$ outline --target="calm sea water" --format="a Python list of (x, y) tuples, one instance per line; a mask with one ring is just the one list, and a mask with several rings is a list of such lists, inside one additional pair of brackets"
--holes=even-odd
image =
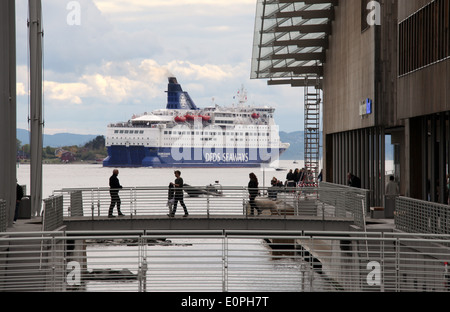
[[(185, 183), (194, 186), (203, 186), (211, 184), (217, 181), (224, 186), (246, 186), (249, 180), (248, 176), (250, 172), (254, 172), (257, 176), (261, 187), (270, 186), (270, 181), (274, 177), (284, 182), (288, 171), (278, 171), (274, 168), (290, 169), (303, 168), (303, 161), (299, 161), (295, 163), (291, 160), (284, 160), (275, 163), (268, 167), (262, 168), (216, 168), (210, 169), (190, 168), (180, 169), (182, 177)], [(100, 164), (58, 164), (56, 165), (43, 165), (43, 198), (47, 198), (52, 195), (52, 191), (66, 188), (108, 187), (109, 179), (112, 173), (113, 168), (105, 168)], [(125, 187), (148, 186), (165, 186), (174, 181), (174, 168), (166, 168), (162, 169), (152, 168), (121, 168), (119, 171), (119, 178), (121, 185)], [(30, 185), (30, 165), (19, 165), (17, 169), (17, 177), (20, 184), (27, 186), (27, 192), (29, 195)], [(386, 172), (392, 171), (393, 166), (392, 162), (387, 161), (386, 164)]]
[[(293, 163), (293, 161), (280, 161), (271, 167), (261, 168), (215, 168), (211, 169), (191, 168), (180, 169), (182, 177), (185, 183), (194, 186), (203, 186), (211, 184), (217, 181), (224, 186), (247, 186), (249, 179), (248, 177), (250, 172), (254, 172), (257, 176), (261, 186), (270, 186), (271, 179), (275, 177), (284, 182), (287, 171), (278, 171), (274, 168), (294, 169), (303, 167), (303, 162)], [(51, 165), (47, 164), (43, 166), (43, 198), (47, 198), (52, 195), (52, 191), (67, 188), (108, 187), (109, 179), (112, 173), (113, 168), (105, 168), (100, 164), (61, 164)], [(121, 185), (125, 187), (166, 186), (175, 179), (174, 174), (175, 168), (119, 168), (119, 178)], [(19, 184), (26, 185), (28, 194), (30, 189), (30, 165), (19, 165), (17, 169), (17, 176)]]

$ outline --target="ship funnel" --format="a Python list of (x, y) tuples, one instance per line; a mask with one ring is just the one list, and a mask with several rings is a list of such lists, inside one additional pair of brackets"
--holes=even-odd
[(168, 82), (167, 101), (167, 109), (179, 109), (198, 110), (195, 104), (187, 92), (183, 91), (180, 84), (177, 81), (176, 77), (168, 77), (169, 84)]

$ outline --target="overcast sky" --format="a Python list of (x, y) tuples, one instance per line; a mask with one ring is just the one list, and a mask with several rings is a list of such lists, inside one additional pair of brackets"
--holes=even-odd
[[(183, 89), (190, 94), (197, 106), (202, 107), (210, 105), (213, 99), (218, 105), (230, 105), (234, 102), (233, 97), (243, 84), (248, 91), (248, 104), (269, 105), (276, 107), (275, 119), (282, 131), (291, 132), (303, 129), (303, 112), (302, 89), (286, 86), (268, 86), (266, 80), (251, 80), (250, 75), (256, 5), (256, 0), (82, 0), (74, 1), (80, 8), (79, 20), (73, 19), (76, 10), (69, 0), (43, 0), (44, 52), (44, 133), (49, 134), (67, 132), (71, 133), (105, 135), (108, 123), (129, 120), (133, 114), (139, 114), (166, 107), (167, 76), (176, 76)], [(28, 129), (28, 55), (27, 32), (28, 0), (16, 0), (18, 101), (17, 122), (19, 128)], [(70, 21), (80, 21), (79, 25), (68, 23), (68, 16)]]

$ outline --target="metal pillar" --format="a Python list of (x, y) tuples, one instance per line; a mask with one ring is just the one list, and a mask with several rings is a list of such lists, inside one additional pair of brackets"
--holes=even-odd
[(6, 211), (0, 211), (0, 215), (6, 216), (7, 225), (11, 225), (14, 216), (16, 191), (16, 171), (15, 167), (16, 163), (16, 70), (15, 17), (15, 0), (2, 0), (0, 3), (0, 98), (0, 142), (1, 146), (0, 155), (0, 199), (6, 200)]
[(31, 149), (31, 205), (32, 217), (40, 213), (42, 202), (42, 150), (43, 144), (42, 129), (43, 125), (42, 106), (42, 36), (43, 38), (41, 0), (29, 0), (29, 17), (28, 24), (30, 36), (30, 107), (31, 115), (30, 117), (31, 131), (30, 145)]

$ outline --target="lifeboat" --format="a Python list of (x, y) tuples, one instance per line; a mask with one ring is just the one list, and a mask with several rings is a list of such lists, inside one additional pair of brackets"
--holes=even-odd
[(186, 119), (186, 120), (191, 121), (196, 120), (194, 119), (198, 116), (187, 114), (184, 116)]
[(251, 115), (253, 119), (258, 119), (260, 116), (260, 114), (254, 113)]
[(186, 118), (182, 116), (177, 116), (176, 118), (175, 116), (175, 121), (178, 122), (185, 122), (186, 120)]
[(201, 117), (203, 121), (208, 121), (212, 118), (210, 116), (200, 115), (198, 116)]

